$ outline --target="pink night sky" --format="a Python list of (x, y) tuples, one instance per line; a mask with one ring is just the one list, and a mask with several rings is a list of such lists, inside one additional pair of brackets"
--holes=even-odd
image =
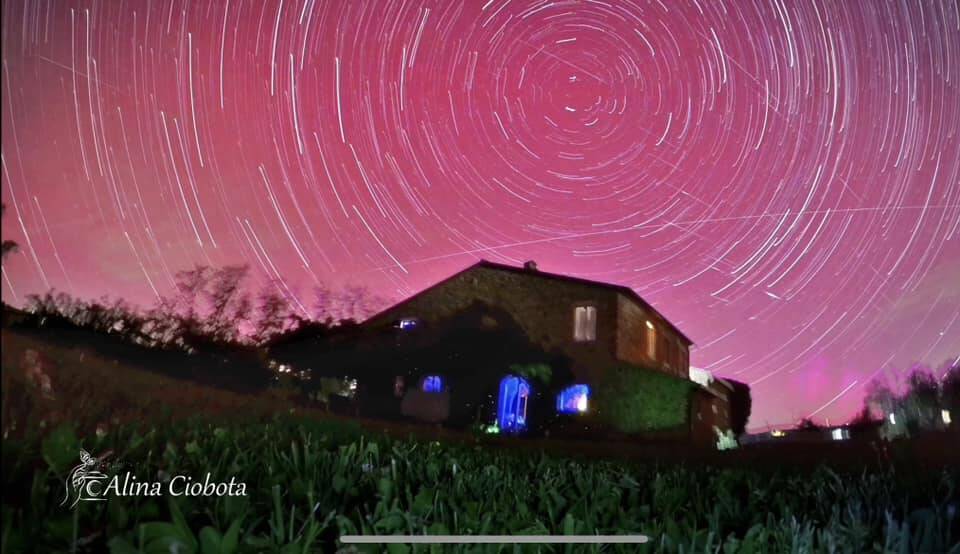
[(357, 0), (60, 2), (7, 0), (2, 6), (2, 160), (3, 236), (22, 245), (3, 265), (3, 300), (21, 306), (27, 295), (54, 288), (87, 298), (106, 294), (146, 305), (171, 291), (173, 274), (196, 263), (218, 266), (246, 262), (261, 278), (280, 278), (296, 305), (311, 306), (313, 286), (365, 285), (391, 300), (407, 296), (481, 258), (516, 264), (534, 258), (543, 270), (629, 285), (694, 339), (693, 365), (752, 384), (753, 429), (808, 416), (842, 422), (858, 410), (868, 380), (918, 362), (937, 366), (960, 356), (960, 11), (956, 2), (809, 1), (475, 1)]

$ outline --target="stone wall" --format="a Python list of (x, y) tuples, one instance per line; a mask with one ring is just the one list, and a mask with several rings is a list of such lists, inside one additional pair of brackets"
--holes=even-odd
[(410, 388), (402, 398), (400, 410), (402, 415), (426, 422), (439, 423), (447, 420), (450, 413), (450, 392), (424, 392), (416, 388)]
[(714, 427), (718, 428), (722, 431), (730, 430), (729, 403), (705, 390), (696, 388), (691, 394), (690, 406), (691, 410), (690, 418), (691, 438), (695, 443), (706, 445), (715, 444), (717, 439)]
[[(410, 317), (426, 322), (449, 316), (472, 305), (478, 301), (505, 309), (525, 331), (531, 341), (547, 351), (559, 350), (574, 360), (573, 369), (578, 378), (593, 380), (606, 368), (616, 364), (617, 292), (590, 285), (545, 277), (537, 278), (535, 270), (527, 273), (500, 270), (481, 266), (460, 274), (376, 317), (367, 323), (371, 326), (393, 325), (398, 319)], [(597, 333), (595, 342), (574, 342), (574, 308), (579, 305), (591, 305), (597, 308)]]
[[(689, 378), (688, 348), (682, 338), (678, 336), (666, 322), (654, 312), (646, 310), (624, 295), (617, 293), (618, 315), (616, 345), (616, 355), (618, 359), (632, 364), (659, 370), (684, 379)], [(647, 341), (648, 333), (647, 320), (654, 324), (656, 341), (655, 355), (652, 360), (648, 355)]]

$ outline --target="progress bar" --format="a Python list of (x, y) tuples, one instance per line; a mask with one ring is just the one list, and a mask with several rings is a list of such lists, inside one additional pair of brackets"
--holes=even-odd
[(642, 544), (649, 542), (649, 537), (642, 535), (344, 535), (339, 538), (342, 543), (349, 544)]

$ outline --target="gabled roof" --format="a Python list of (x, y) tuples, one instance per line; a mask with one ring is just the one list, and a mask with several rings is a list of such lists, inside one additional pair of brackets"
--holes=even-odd
[(664, 316), (643, 299), (630, 287), (558, 274), (550, 273), (534, 269), (529, 269), (497, 263), (485, 260), (480, 261), (432, 285), (396, 304), (370, 317), (366, 321), (372, 320), (403, 306), (431, 290), (456, 278), (479, 268), (483, 268), (514, 273), (533, 278), (559, 281), (587, 286), (617, 292), (623, 295), (646, 311), (656, 314), (675, 333), (690, 345), (694, 343)]

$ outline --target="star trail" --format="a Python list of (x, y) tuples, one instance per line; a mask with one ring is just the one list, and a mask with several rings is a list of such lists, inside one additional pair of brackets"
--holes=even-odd
[(2, 133), (3, 234), (22, 248), (3, 263), (3, 298), (12, 305), (52, 287), (81, 297), (118, 296), (146, 306), (171, 291), (174, 273), (194, 265), (247, 263), (262, 279), (277, 279), (297, 310), (309, 312), (312, 286), (365, 285), (388, 299), (403, 298), (482, 258), (516, 264), (534, 258), (542, 269), (631, 286), (694, 339), (693, 365), (752, 384), (754, 429), (809, 416), (841, 422), (856, 412), (871, 377), (919, 362), (936, 366), (960, 354), (960, 9), (955, 1), (919, 2), (738, 0), (677, 2), (629, 0), (483, 1), (351, 0), (61, 2), (12, 0), (3, 3)]

